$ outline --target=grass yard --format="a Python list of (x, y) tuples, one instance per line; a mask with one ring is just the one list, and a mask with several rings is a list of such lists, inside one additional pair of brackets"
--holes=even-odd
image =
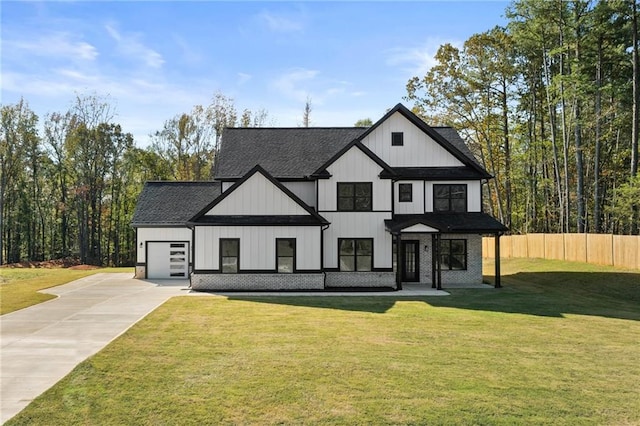
[(55, 298), (55, 296), (37, 292), (40, 290), (64, 284), (83, 277), (97, 273), (106, 272), (133, 272), (133, 268), (104, 268), (89, 270), (74, 270), (66, 268), (0, 268), (0, 315), (8, 313)]
[(455, 290), (450, 297), (410, 298), (388, 297), (263, 297), (259, 298), (179, 297), (170, 300), (38, 398), (7, 425), (94, 424), (446, 424), (578, 424), (611, 425), (640, 424), (640, 274), (589, 265), (538, 260), (510, 259), (503, 261), (505, 289)]

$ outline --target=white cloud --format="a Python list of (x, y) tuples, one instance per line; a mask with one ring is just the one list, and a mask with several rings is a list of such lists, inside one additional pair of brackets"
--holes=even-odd
[(244, 84), (252, 78), (252, 75), (246, 73), (240, 72), (237, 73), (238, 79), (237, 83), (238, 85), (242, 85)]
[(304, 27), (301, 17), (296, 19), (279, 14), (277, 14), (270, 12), (264, 11), (258, 15), (258, 19), (266, 25), (269, 30), (276, 32), (281, 32), (285, 33), (302, 31)]
[(98, 55), (98, 51), (96, 47), (86, 42), (79, 40), (74, 40), (71, 34), (64, 32), (55, 32), (30, 40), (3, 40), (5, 55), (7, 50), (12, 51), (17, 54), (25, 53), (41, 57), (57, 57), (61, 59), (76, 61), (78, 60), (93, 61)]
[(182, 60), (186, 63), (192, 65), (198, 65), (202, 63), (204, 59), (203, 54), (195, 48), (192, 44), (188, 42), (182, 37), (178, 35), (174, 34), (173, 39), (176, 44), (180, 50), (182, 55)]
[(435, 55), (439, 47), (444, 44), (448, 43), (456, 47), (461, 48), (463, 43), (455, 40), (447, 40), (436, 38), (428, 38), (425, 42), (418, 46), (400, 47), (391, 49), (387, 51), (386, 63), (391, 66), (398, 67), (402, 67), (404, 71), (413, 76), (423, 76), (436, 64)]
[(140, 36), (139, 34), (123, 34), (117, 30), (113, 24), (108, 24), (104, 26), (111, 38), (117, 42), (119, 50), (126, 56), (133, 59), (141, 59), (146, 66), (152, 68), (161, 68), (165, 61), (160, 53), (146, 46), (139, 40)]
[(320, 106), (332, 100), (340, 99), (344, 100), (363, 96), (367, 93), (359, 90), (354, 90), (351, 82), (324, 77), (318, 70), (302, 68), (295, 68), (287, 71), (272, 80), (270, 86), (272, 91), (277, 92), (278, 97), (292, 100), (298, 103), (304, 104), (309, 98), (314, 106)]
[(302, 68), (297, 68), (287, 72), (275, 79), (272, 83), (272, 88), (276, 90), (279, 94), (299, 102), (306, 102), (307, 97), (311, 96), (312, 88), (315, 78), (319, 75), (319, 71)]

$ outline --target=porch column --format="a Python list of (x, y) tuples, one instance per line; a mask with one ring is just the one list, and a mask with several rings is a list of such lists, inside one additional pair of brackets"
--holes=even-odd
[(436, 261), (437, 257), (436, 246), (436, 234), (431, 234), (432, 238), (432, 247), (431, 254), (432, 252), (431, 266), (431, 270), (432, 288), (436, 288)]
[(396, 235), (396, 280), (397, 290), (402, 290), (402, 280), (401, 282), (402, 277), (401, 273), (402, 263), (401, 234), (399, 231)]
[(494, 253), (495, 259), (495, 281), (494, 288), (502, 288), (501, 283), (500, 260), (500, 233), (495, 233), (495, 249)]
[(440, 251), (440, 238), (441, 238), (440, 234), (436, 234), (436, 257), (437, 279), (437, 287), (436, 285), (437, 290), (442, 290), (441, 279), (441, 272)]

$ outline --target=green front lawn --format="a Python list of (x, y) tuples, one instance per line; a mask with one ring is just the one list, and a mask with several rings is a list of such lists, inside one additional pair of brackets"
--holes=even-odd
[(338, 424), (583, 424), (608, 425), (640, 424), (640, 274), (565, 262), (518, 259), (503, 261), (504, 289), (453, 290), (450, 297), (405, 298), (395, 297), (179, 297), (171, 299), (98, 354), (84, 362), (7, 424)]
[(74, 270), (66, 268), (0, 268), (0, 315), (8, 313), (52, 299), (57, 296), (37, 292), (40, 290), (64, 284), (83, 277), (97, 273), (106, 272), (133, 272), (133, 268), (103, 268), (91, 270)]

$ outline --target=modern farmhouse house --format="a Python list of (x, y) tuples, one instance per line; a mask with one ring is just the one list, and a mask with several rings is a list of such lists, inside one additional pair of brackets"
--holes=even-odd
[(506, 227), (482, 210), (482, 184), (492, 177), (476, 160), (456, 131), (448, 127), (430, 127), (399, 103), (370, 128), (229, 128), (224, 130), (213, 182), (148, 182), (141, 193), (132, 222), (137, 238), (136, 277), (190, 279), (192, 288), (198, 290), (235, 290), (365, 288), (382, 287), (400, 289), (403, 283), (412, 282), (440, 288), (443, 283), (482, 283), (482, 234), (500, 235)]

